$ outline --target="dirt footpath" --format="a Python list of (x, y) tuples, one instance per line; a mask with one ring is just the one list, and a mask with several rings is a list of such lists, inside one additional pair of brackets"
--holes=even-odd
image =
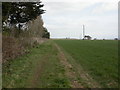
[(76, 72), (72, 71), (72, 67), (73, 68), (71, 64), (67, 61), (67, 59), (64, 54), (60, 48), (56, 43), (55, 46), (58, 50), (59, 51), (59, 55), (58, 56), (61, 61), (61, 64), (63, 64), (65, 68), (67, 77), (70, 79), (71, 87), (76, 88), (83, 88), (83, 87), (76, 79)]

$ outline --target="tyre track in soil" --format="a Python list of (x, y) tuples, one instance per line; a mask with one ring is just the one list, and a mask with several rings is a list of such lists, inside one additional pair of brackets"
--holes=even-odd
[[(84, 73), (84, 69), (83, 71), (81, 66), (81, 69), (76, 69), (80, 72), (75, 72), (75, 71), (72, 70), (73, 66), (69, 63), (65, 55), (59, 46), (55, 43), (54, 44), (54, 45), (58, 51), (58, 58), (60, 59), (60, 63), (64, 66), (65, 70), (65, 74), (68, 78), (70, 81), (70, 86), (73, 88), (85, 88), (85, 86), (84, 86), (79, 82), (78, 82), (77, 78), (77, 74), (79, 73), (80, 77), (84, 79), (89, 86), (91, 86), (91, 88), (97, 88), (95, 87), (99, 88), (99, 85), (95, 82), (94, 82), (90, 76), (85, 72)], [(38, 62), (34, 71), (34, 74), (32, 78), (31, 78), (27, 87), (29, 88), (33, 88), (37, 87), (37, 86), (39, 82), (38, 78), (39, 79), (40, 79), (41, 73), (44, 69), (44, 65), (48, 63), (45, 61), (49, 58), (50, 58), (48, 54), (46, 54), (41, 58), (43, 58), (42, 61)]]
[(59, 46), (55, 43), (54, 45), (58, 50), (59, 51), (58, 58), (59, 58), (62, 65), (64, 65), (65, 71), (67, 73), (65, 73), (68, 78), (69, 78), (70, 82), (72, 88), (84, 88), (76, 79), (76, 73), (71, 70), (73, 68), (71, 64), (67, 61), (67, 59), (62, 51)]
[[(93, 80), (91, 76), (89, 76), (89, 75), (86, 71), (85, 73), (84, 69), (79, 65), (80, 66), (76, 65), (77, 69), (78, 72), (72, 71), (73, 66), (69, 63), (64, 53), (59, 46), (55, 43), (54, 44), (57, 49), (58, 49), (59, 53), (59, 59), (60, 59), (62, 64), (64, 65), (66, 72), (66, 74), (70, 79), (71, 84), (72, 88), (87, 88), (84, 86), (79, 82), (78, 83), (77, 77), (78, 73), (79, 75), (85, 82), (84, 83), (88, 86), (90, 87), (88, 88), (101, 88), (101, 87), (97, 82)], [(71, 58), (74, 60), (72, 57)]]
[[(40, 77), (44, 67), (44, 64), (48, 63), (46, 61), (49, 57), (48, 56), (50, 55), (46, 54), (43, 56), (42, 57), (42, 61), (38, 62), (40, 61), (38, 60), (36, 67), (34, 71), (34, 75), (33, 76), (30, 80), (28, 85), (27, 88), (36, 88), (39, 82), (38, 80)], [(38, 38), (34, 38), (34, 40), (35, 40), (40, 44), (45, 43), (43, 42), (47, 42), (47, 39), (43, 39), (43, 40)]]
[(27, 87), (30, 88), (34, 88), (38, 87), (39, 80), (42, 72), (44, 70), (44, 66), (47, 62), (46, 61), (49, 57), (48, 56), (50, 55), (47, 54), (42, 57), (42, 61), (38, 62), (37, 63), (36, 67), (34, 71), (33, 77), (31, 78)]

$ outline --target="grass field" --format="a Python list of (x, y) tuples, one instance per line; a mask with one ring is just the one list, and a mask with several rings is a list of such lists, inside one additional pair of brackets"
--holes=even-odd
[(92, 77), (94, 79), (103, 87), (118, 87), (118, 41), (108, 40), (96, 40), (92, 41), (84, 40), (54, 40), (59, 46), (71, 56), (72, 56), (77, 64), (82, 66), (84, 70), (88, 72)]
[(29, 53), (11, 61), (10, 62), (3, 65), (3, 88), (49, 88), (53, 87), (56, 88), (60, 88), (70, 87), (69, 82), (66, 76), (65, 75), (65, 71), (63, 65), (60, 64), (60, 61), (57, 55), (58, 54), (58, 50), (54, 47), (52, 42), (47, 42), (41, 45), (38, 45), (37, 48), (34, 48), (30, 49), (30, 53)]
[(98, 87), (107, 88), (114, 88), (118, 87), (118, 42), (116, 41), (108, 40), (96, 40), (92, 41), (84, 40), (49, 40), (44, 43), (40, 45), (39, 45), (35, 48), (30, 49), (30, 53), (27, 54), (10, 61), (10, 62), (3, 65), (3, 87), (6, 88), (94, 88)]

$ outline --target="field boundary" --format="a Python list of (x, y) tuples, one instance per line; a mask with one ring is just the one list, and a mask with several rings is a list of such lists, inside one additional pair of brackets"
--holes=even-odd
[(76, 88), (83, 88), (83, 87), (76, 79), (76, 72), (75, 72), (71, 69), (73, 68), (71, 64), (67, 61), (67, 59), (59, 46), (55, 43), (56, 44), (54, 44), (57, 49), (58, 49), (59, 53), (58, 58), (59, 56), (60, 61), (62, 64), (62, 66), (63, 64), (66, 72), (66, 76), (68, 76), (70, 80), (71, 87)]
[[(65, 68), (69, 68), (67, 69), (75, 71), (70, 73), (75, 73), (72, 75), (76, 76), (76, 80), (75, 81), (76, 83), (80, 83), (82, 87), (95, 88), (100, 88), (102, 87), (98, 84), (100, 83), (98, 83), (87, 73), (88, 72), (84, 70), (80, 64), (79, 65), (75, 62), (74, 58), (67, 53), (63, 48), (56, 43), (55, 44), (55, 45), (59, 51), (60, 53), (61, 54), (65, 57), (66, 61), (64, 59), (64, 64)], [(68, 66), (65, 65), (68, 64)], [(70, 74), (69, 72), (68, 74)]]

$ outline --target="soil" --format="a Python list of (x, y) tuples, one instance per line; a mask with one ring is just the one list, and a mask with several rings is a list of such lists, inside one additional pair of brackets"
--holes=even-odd
[(73, 67), (72, 66), (67, 60), (67, 59), (64, 54), (60, 48), (56, 43), (55, 46), (58, 50), (59, 51), (59, 55), (58, 56), (61, 61), (61, 65), (62, 63), (64, 65), (67, 77), (70, 78), (71, 87), (74, 88), (83, 88), (83, 87), (76, 79), (76, 73), (73, 71), (72, 70)]
[(32, 78), (30, 80), (30, 85), (29, 83), (28, 88), (36, 88), (38, 86), (39, 80), (38, 81), (39, 77), (40, 79), (41, 73), (43, 70), (43, 68), (45, 64), (47, 59), (48, 59), (48, 55), (47, 54), (45, 55), (44, 56), (42, 60), (42, 62), (38, 62), (35, 69), (33, 73), (34, 73)]

